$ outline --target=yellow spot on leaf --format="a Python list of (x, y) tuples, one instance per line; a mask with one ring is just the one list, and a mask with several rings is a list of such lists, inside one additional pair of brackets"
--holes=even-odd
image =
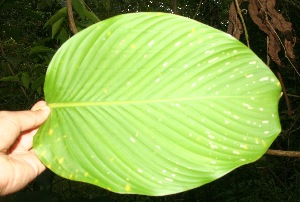
[(46, 150), (45, 150), (41, 152), (41, 157), (45, 156), (46, 154)]
[(105, 95), (106, 94), (108, 93), (108, 89), (107, 88), (103, 88), (102, 91)]
[(53, 129), (50, 129), (48, 133), (48, 135), (52, 135), (53, 133)]
[(136, 47), (136, 45), (135, 44), (131, 44), (130, 48), (133, 49), (137, 48)]
[(125, 191), (128, 192), (132, 189), (131, 188), (129, 184), (128, 183), (125, 187)]
[(90, 174), (86, 172), (85, 172), (84, 175), (84, 177), (86, 177)]
[(58, 161), (61, 165), (63, 163), (64, 159), (64, 157), (60, 158)]
[(191, 33), (194, 34), (196, 30), (193, 26)]

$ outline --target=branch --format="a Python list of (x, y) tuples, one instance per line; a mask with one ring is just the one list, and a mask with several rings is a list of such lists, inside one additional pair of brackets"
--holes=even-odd
[(265, 154), (278, 156), (291, 157), (296, 157), (300, 158), (300, 151), (290, 151), (276, 150), (268, 149), (266, 153)]
[(70, 28), (73, 33), (74, 34), (78, 33), (78, 31), (76, 27), (73, 15), (72, 4), (72, 0), (66, 0), (68, 13), (69, 24)]
[(174, 14), (177, 14), (177, 0), (171, 0), (171, 3)]
[(292, 107), (290, 101), (289, 97), (288, 97), (286, 89), (284, 84), (283, 81), (282, 77), (279, 71), (277, 71), (277, 75), (281, 85), (284, 97), (286, 102), (287, 108), (288, 116), (291, 116), (293, 113)]
[(4, 56), (5, 56), (4, 49), (3, 51), (3, 47), (0, 42), (0, 47), (1, 55)]
[(247, 29), (242, 13), (240, 8), (239, 5), (240, 3), (242, 3), (237, 0), (235, 0), (236, 8), (242, 23), (245, 34), (245, 36), (248, 48), (250, 48), (249, 36), (248, 33)]
[(199, 11), (202, 4), (202, 0), (200, 0), (199, 5), (198, 5), (195, 13), (192, 19), (196, 19), (195, 18), (197, 15)]
[[(240, 40), (240, 37), (243, 32), (243, 26), (239, 17), (238, 18), (238, 13), (235, 1), (232, 1), (230, 5), (229, 11), (229, 15), (228, 17), (229, 23), (227, 29), (227, 33), (231, 35), (237, 39)], [(240, 1), (242, 0), (238, 0)]]

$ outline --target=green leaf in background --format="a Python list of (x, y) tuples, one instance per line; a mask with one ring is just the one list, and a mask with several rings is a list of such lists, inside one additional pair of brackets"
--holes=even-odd
[(27, 89), (29, 88), (30, 80), (31, 80), (29, 75), (28, 72), (22, 72), (21, 78), (21, 82), (23, 86)]
[(60, 30), (65, 19), (65, 17), (62, 17), (62, 18), (58, 20), (54, 23), (53, 22), (52, 29), (52, 38), (56, 37), (55, 36), (59, 31)]
[(45, 24), (44, 27), (45, 28), (49, 26), (51, 26), (56, 22), (62, 18), (66, 17), (67, 15), (67, 7), (64, 7), (59, 10), (53, 15), (51, 17)]
[(106, 11), (109, 11), (111, 7), (111, 0), (100, 0), (100, 1), (104, 7)]
[(19, 57), (7, 56), (4, 55), (3, 58), (15, 68), (17, 68), (20, 63), (22, 62), (22, 58)]
[(39, 89), (37, 88), (41, 87), (44, 82), (45, 76), (43, 75), (41, 76), (40, 76), (36, 78), (32, 81), (31, 89), (34, 90)]
[(60, 40), (60, 44), (61, 42), (62, 44), (70, 38), (70, 36), (67, 30), (65, 29), (67, 28), (61, 27), (60, 31), (58, 32), (56, 38)]
[(85, 10), (84, 13), (85, 16), (93, 22), (96, 23), (100, 21), (100, 20), (94, 13), (87, 10)]
[(84, 16), (84, 13), (86, 9), (86, 8), (85, 4), (83, 0), (72, 0), (72, 6), (77, 13), (80, 17), (81, 18), (85, 17)]
[(39, 45), (41, 46), (37, 46), (30, 48), (29, 53), (30, 55), (34, 54), (45, 53), (54, 53), (54, 49), (47, 47), (43, 45)]
[(11, 82), (16, 81), (20, 81), (19, 77), (17, 76), (6, 76), (8, 77), (4, 77), (0, 78), (0, 81), (4, 81)]
[(170, 14), (156, 13), (133, 13), (114, 17), (87, 28), (66, 42), (54, 56), (47, 71), (44, 88), (46, 100), (51, 109), (51, 115), (39, 130), (34, 139), (34, 149), (44, 164), (54, 172), (68, 179), (91, 183), (117, 193), (132, 193), (150, 195), (165, 195), (185, 191), (202, 185), (217, 179), (236, 168), (259, 159), (281, 131), (277, 108), (281, 92), (281, 88), (277, 79), (265, 64), (250, 50), (234, 38), (222, 32), (190, 19)]

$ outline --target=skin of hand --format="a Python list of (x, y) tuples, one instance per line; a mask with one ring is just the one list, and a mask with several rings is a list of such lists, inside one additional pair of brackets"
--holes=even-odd
[(23, 188), (45, 170), (45, 167), (37, 157), (32, 147), (33, 141), (33, 137), (36, 133), (40, 125), (45, 122), (50, 113), (50, 109), (44, 101), (39, 101), (33, 106), (31, 110), (25, 111), (0, 111), (0, 196), (9, 194), (17, 191)]

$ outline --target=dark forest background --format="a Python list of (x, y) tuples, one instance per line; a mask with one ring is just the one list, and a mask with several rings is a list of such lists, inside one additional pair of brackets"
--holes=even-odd
[[(147, 11), (156, 11), (173, 13), (191, 18), (233, 35), (247, 45), (266, 63), (282, 82), (284, 93), (280, 102), (279, 110), (282, 127), (282, 131), (266, 155), (254, 163), (241, 167), (221, 178), (204, 186), (185, 192), (173, 195), (160, 197), (153, 197), (134, 195), (119, 195), (88, 184), (63, 179), (47, 170), (37, 179), (20, 192), (0, 198), (0, 201), (169, 201), (266, 201), (300, 201), (300, 153), (300, 121), (300, 73), (299, 61), (300, 45), (299, 41), (300, 29), (300, 2), (296, 0), (269, 0), (275, 7), (267, 7), (266, 0), (127, 0), (72, 0), (73, 25), (69, 18), (67, 4), (70, 0), (0, 0), (0, 110), (20, 110), (29, 109), (37, 101), (43, 99), (43, 84), (48, 64), (58, 48), (68, 39), (77, 32), (97, 22), (119, 14), (125, 13)], [(271, 24), (275, 19), (280, 21), (276, 24)], [(253, 10), (251, 3), (259, 10)]]

